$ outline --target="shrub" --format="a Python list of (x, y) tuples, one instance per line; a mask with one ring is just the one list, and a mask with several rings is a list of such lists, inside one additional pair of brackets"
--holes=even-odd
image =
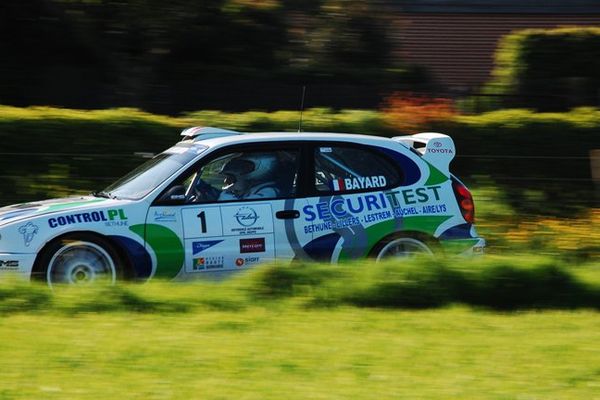
[(271, 293), (273, 298), (279, 298), (281, 291), (291, 295), (289, 288), (299, 286), (303, 288), (301, 292), (311, 306), (351, 305), (361, 307), (405, 308), (431, 308), (457, 303), (500, 310), (533, 309), (556, 309), (586, 307), (600, 309), (600, 288), (578, 280), (563, 261), (525, 256), (512, 257), (489, 257), (485, 259), (459, 260), (434, 260), (427, 258), (399, 262), (394, 260), (383, 263), (368, 262), (357, 265), (304, 267), (299, 269), (295, 267), (283, 268), (285, 272), (281, 274), (280, 267), (268, 267), (259, 275), (264, 278), (276, 275), (285, 279), (260, 279), (254, 282), (263, 288), (262, 293)]
[[(0, 138), (4, 155), (0, 161), (0, 188), (4, 190), (0, 205), (61, 196), (102, 188), (145, 160), (133, 154), (137, 152), (157, 153), (176, 142), (183, 127), (196, 125), (215, 126), (243, 131), (298, 131), (299, 113), (290, 111), (231, 113), (208, 111), (190, 113), (178, 118), (153, 115), (130, 109), (91, 111), (68, 110), (49, 108), (28, 108), (0, 107)], [(441, 101), (438, 106), (420, 109), (438, 110), (427, 115), (427, 126), (420, 128), (449, 133), (456, 143), (457, 155), (452, 164), (452, 171), (468, 183), (473, 175), (489, 177), (501, 186), (501, 192), (507, 192), (509, 203), (522, 213), (573, 215), (579, 207), (593, 205), (593, 197), (588, 155), (590, 149), (597, 146), (600, 111), (590, 108), (579, 108), (566, 113), (536, 113), (526, 110), (505, 110), (473, 116), (448, 115), (441, 121), (442, 110), (448, 114), (447, 102)], [(402, 125), (400, 115), (408, 113), (406, 109), (398, 114), (365, 110), (335, 110), (321, 108), (306, 110), (303, 117), (304, 131), (343, 132), (392, 136), (400, 133), (390, 120)]]
[(581, 105), (594, 105), (598, 103), (598, 93), (600, 89), (600, 28), (592, 27), (577, 27), (575, 28), (543, 29), (531, 29), (516, 31), (506, 36), (501, 40), (496, 53), (495, 68), (492, 73), (493, 79), (488, 90), (496, 93), (517, 96), (522, 100), (511, 105), (526, 105), (539, 109), (553, 109), (564, 110), (570, 107)]
[(191, 282), (187, 284), (155, 281), (143, 285), (133, 284), (112, 286), (68, 287), (57, 288), (53, 291), (42, 285), (14, 280), (0, 282), (0, 315), (33, 312), (58, 312), (67, 314), (125, 312), (138, 313), (183, 313), (201, 309), (234, 311), (254, 306), (287, 306), (291, 303), (307, 307), (323, 307), (346, 306), (408, 309), (441, 307), (453, 304), (461, 304), (498, 310), (591, 308), (600, 310), (600, 289), (599, 270), (593, 266), (577, 266), (560, 260), (521, 255), (510, 257), (491, 257), (472, 259), (435, 259), (427, 258), (377, 263), (371, 260), (358, 263), (335, 265), (297, 263), (291, 266), (265, 265), (224, 281), (212, 282)]

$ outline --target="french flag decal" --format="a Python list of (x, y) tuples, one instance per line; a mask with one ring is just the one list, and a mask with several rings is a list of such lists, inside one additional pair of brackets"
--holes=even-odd
[(347, 188), (345, 188), (344, 179), (336, 179), (331, 181), (332, 187), (330, 188), (334, 191), (343, 191)]

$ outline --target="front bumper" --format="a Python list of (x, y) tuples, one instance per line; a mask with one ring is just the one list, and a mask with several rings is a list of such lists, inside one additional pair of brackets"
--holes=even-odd
[(23, 275), (25, 277), (29, 278), (35, 261), (36, 255), (35, 253), (0, 253), (0, 275), (9, 274)]

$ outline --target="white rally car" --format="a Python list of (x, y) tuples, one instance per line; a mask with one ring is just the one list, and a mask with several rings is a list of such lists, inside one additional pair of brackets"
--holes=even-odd
[(475, 231), (473, 198), (467, 188), (449, 172), (449, 165), (455, 154), (454, 143), (448, 135), (429, 133), (391, 138), (346, 134), (320, 133), (243, 133), (214, 128), (197, 128), (184, 129), (182, 141), (142, 165), (101, 192), (86, 196), (21, 204), (0, 208), (0, 271), (11, 271), (52, 284), (151, 278), (182, 279), (243, 269), (265, 262), (290, 262), (295, 259), (341, 262), (368, 256), (378, 259), (421, 253), (447, 252), (457, 254), (481, 253), (486, 243)]

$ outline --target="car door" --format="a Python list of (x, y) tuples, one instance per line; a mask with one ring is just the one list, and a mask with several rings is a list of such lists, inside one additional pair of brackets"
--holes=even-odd
[(313, 233), (313, 240), (304, 248), (309, 258), (330, 262), (352, 259), (366, 256), (369, 250), (382, 236), (400, 229), (398, 215), (399, 210), (394, 200), (394, 193), (389, 190), (398, 186), (401, 180), (402, 173), (394, 163), (376, 147), (342, 142), (317, 143), (312, 150), (312, 195), (307, 198), (308, 205), (303, 211), (303, 218), (306, 225), (305, 229)]
[[(224, 273), (248, 268), (258, 264), (273, 262), (288, 262), (297, 256), (304, 245), (312, 239), (312, 234), (304, 232), (296, 222), (300, 219), (300, 212), (307, 203), (305, 199), (300, 198), (301, 166), (301, 148), (283, 144), (264, 144), (251, 146), (237, 146), (220, 151), (188, 170), (165, 191), (170, 192), (181, 186), (185, 189), (181, 203), (164, 205), (159, 202), (151, 207), (149, 213), (149, 223), (171, 228), (181, 239), (183, 269), (178, 273), (182, 277), (211, 273)], [(241, 185), (243, 179), (247, 184)], [(240, 174), (234, 177), (229, 175)]]

